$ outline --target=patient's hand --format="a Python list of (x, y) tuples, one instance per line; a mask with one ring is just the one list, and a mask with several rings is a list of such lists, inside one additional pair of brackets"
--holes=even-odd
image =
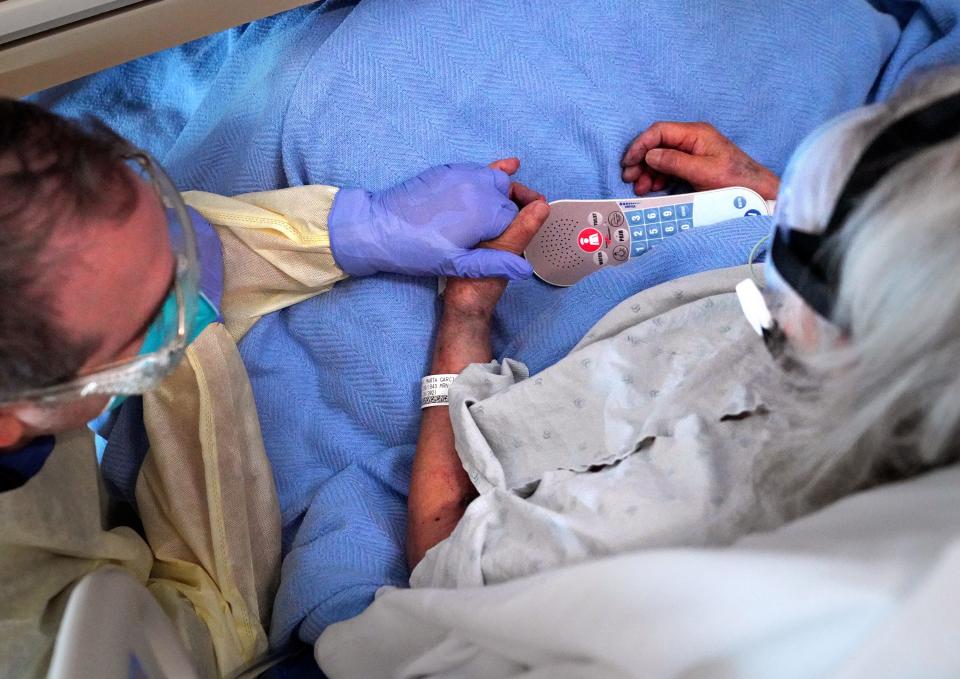
[[(522, 208), (517, 216), (498, 238), (479, 244), (478, 246), (510, 252), (514, 254), (521, 255), (533, 237), (549, 216), (549, 208), (542, 195), (518, 183), (513, 183), (510, 190), (510, 197)], [(444, 294), (445, 309), (448, 313), (469, 315), (490, 318), (496, 305), (506, 286), (507, 280), (500, 278), (449, 278)], [(508, 163), (513, 161), (498, 161), (498, 163)], [(497, 168), (508, 172), (509, 168)]]
[(683, 180), (699, 191), (735, 186), (741, 186), (752, 189), (768, 200), (775, 200), (779, 187), (779, 178), (754, 160), (712, 126), (706, 123), (657, 122), (634, 139), (621, 160), (623, 181), (633, 184), (636, 195), (663, 190), (672, 178)]

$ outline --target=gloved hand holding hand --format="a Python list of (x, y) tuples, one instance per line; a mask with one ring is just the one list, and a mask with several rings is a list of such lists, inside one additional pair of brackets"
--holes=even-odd
[(636, 195), (663, 190), (671, 178), (684, 180), (697, 191), (739, 186), (752, 189), (768, 200), (776, 199), (780, 178), (754, 160), (711, 125), (704, 123), (657, 122), (635, 138), (621, 160), (623, 181), (633, 184)]
[(513, 198), (529, 201), (540, 194), (511, 181), (510, 176), (519, 169), (519, 160), (512, 158), (495, 162), (488, 167), (479, 164), (465, 163), (433, 167), (399, 185), (376, 194), (360, 189), (343, 189), (338, 192), (329, 219), (331, 246), (337, 265), (348, 274), (358, 276), (387, 272), (415, 275), (439, 275), (459, 277), (496, 277), (522, 279), (532, 276), (532, 267), (519, 255), (501, 250), (475, 247), (478, 243), (498, 238), (519, 212)]
[[(506, 286), (506, 281), (496, 278), (481, 278), (477, 279), (457, 278), (449, 278), (444, 294), (444, 307), (447, 314), (461, 315), (489, 320), (492, 316), (497, 303)], [(496, 239), (480, 244), (481, 247), (510, 252), (517, 254), (522, 253), (550, 215), (550, 208), (540, 195), (518, 195), (517, 200), (522, 208), (510, 226)]]

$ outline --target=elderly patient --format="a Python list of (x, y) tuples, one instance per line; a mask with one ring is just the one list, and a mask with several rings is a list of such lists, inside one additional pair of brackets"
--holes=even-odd
[[(858, 490), (954, 462), (960, 457), (960, 281), (956, 273), (960, 244), (960, 72), (947, 72), (915, 84), (891, 101), (847, 115), (815, 134), (796, 154), (781, 187), (763, 293), (745, 280), (747, 267), (703, 273), (663, 285), (630, 298), (599, 323), (565, 359), (531, 379), (516, 362), (490, 363), (489, 318), (504, 286), (493, 280), (450, 280), (431, 371), (463, 374), (450, 386), (449, 407), (424, 410), (409, 499), (408, 555), (414, 586), (457, 587), (489, 584), (593, 557), (646, 547), (727, 544), (747, 533), (772, 528)], [(624, 176), (641, 194), (678, 177), (700, 189), (741, 182), (771, 197), (779, 182), (706, 125), (660, 124), (640, 136), (624, 157)], [(498, 244), (519, 251), (530, 231), (513, 241)]]
[[(30, 104), (0, 99), (0, 577), (0, 675), (22, 677), (43, 674), (68, 595), (79, 578), (107, 564), (122, 567), (146, 584), (178, 627), (193, 656), (205, 675), (225, 675), (266, 649), (265, 629), (279, 576), (280, 518), (272, 475), (264, 450), (250, 385), (236, 343), (260, 316), (319, 294), (347, 276), (389, 271), (418, 275), (526, 277), (532, 270), (514, 253), (473, 246), (500, 234), (519, 211), (513, 200), (536, 201), (539, 195), (509, 181), (520, 163), (512, 158), (489, 167), (467, 164), (434, 168), (381, 194), (322, 186), (306, 186), (231, 197), (195, 192), (180, 195), (150, 158), (101, 126), (71, 123)], [(94, 451), (96, 430), (109, 494), (134, 505), (136, 519), (108, 509)]]

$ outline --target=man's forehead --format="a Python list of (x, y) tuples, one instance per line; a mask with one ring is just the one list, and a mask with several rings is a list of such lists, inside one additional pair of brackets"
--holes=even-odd
[(51, 250), (59, 268), (55, 276), (57, 312), (66, 326), (80, 336), (100, 342), (107, 353), (119, 350), (145, 328), (171, 284), (175, 262), (169, 243), (165, 212), (150, 185), (138, 182), (136, 203), (132, 212), (121, 218), (94, 217), (86, 219), (74, 229), (60, 229)]

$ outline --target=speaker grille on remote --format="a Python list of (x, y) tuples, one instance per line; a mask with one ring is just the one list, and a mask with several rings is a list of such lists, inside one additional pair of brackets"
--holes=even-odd
[(581, 251), (575, 247), (574, 240), (579, 223), (575, 220), (564, 218), (550, 220), (541, 230), (538, 234), (543, 255), (559, 269), (573, 269), (579, 266), (583, 260)]

